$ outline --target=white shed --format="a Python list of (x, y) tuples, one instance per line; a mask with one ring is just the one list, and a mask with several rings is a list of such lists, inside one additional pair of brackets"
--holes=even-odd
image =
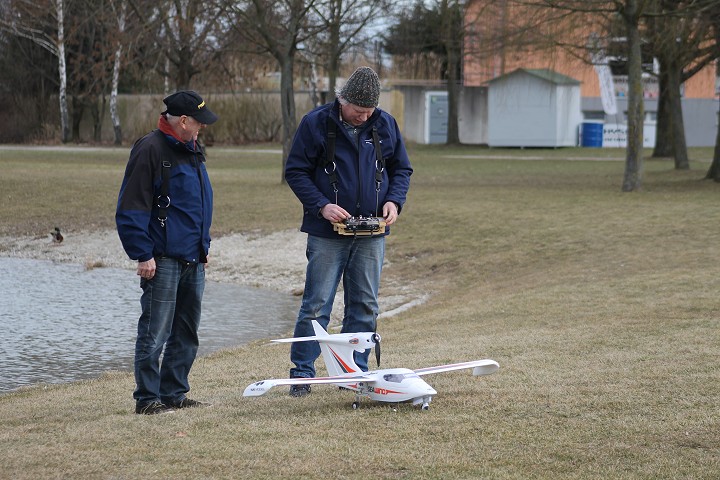
[(488, 146), (493, 147), (561, 147), (577, 145), (578, 128), (582, 121), (580, 82), (572, 78), (547, 69), (518, 69), (510, 73), (495, 78), (490, 81), (488, 92)]

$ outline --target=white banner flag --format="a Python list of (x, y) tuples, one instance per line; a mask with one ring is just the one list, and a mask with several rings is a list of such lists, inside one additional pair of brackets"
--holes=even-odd
[(599, 37), (596, 33), (591, 33), (588, 39), (588, 48), (591, 52), (591, 59), (599, 81), (601, 100), (604, 112), (608, 115), (617, 115), (617, 110), (615, 88), (611, 70), (608, 64), (608, 60), (604, 49), (600, 45)]
[(594, 67), (599, 80), (601, 100), (604, 112), (608, 115), (613, 115), (617, 114), (617, 108), (614, 83), (611, 70), (607, 64), (595, 64)]

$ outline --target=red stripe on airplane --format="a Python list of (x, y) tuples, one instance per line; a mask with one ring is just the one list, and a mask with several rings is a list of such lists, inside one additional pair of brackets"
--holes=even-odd
[(329, 347), (329, 348), (333, 355), (335, 359), (345, 373), (355, 373), (355, 370), (353, 369), (345, 363), (342, 359), (333, 349)]
[(402, 394), (406, 392), (404, 392), (389, 390), (382, 388), (375, 387), (373, 390), (374, 393), (382, 395), (395, 394)]

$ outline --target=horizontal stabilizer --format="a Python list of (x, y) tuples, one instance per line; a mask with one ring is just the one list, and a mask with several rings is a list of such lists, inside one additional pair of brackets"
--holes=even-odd
[(271, 342), (280, 343), (290, 343), (312, 341), (317, 341), (322, 344), (334, 345), (342, 347), (346, 347), (358, 352), (363, 352), (367, 349), (371, 348), (377, 344), (372, 338), (373, 332), (362, 332), (360, 333), (353, 333), (335, 334), (324, 336), (314, 336), (290, 338), (279, 339), (271, 340)]
[(473, 375), (488, 375), (496, 372), (499, 368), (499, 364), (493, 360), (486, 359), (484, 360), (479, 360), (454, 364), (442, 365), (414, 370), (415, 373), (420, 376), (430, 374), (447, 372), (457, 370), (473, 368)]
[(299, 337), (291, 338), (275, 339), (271, 340), (271, 342), (278, 343), (290, 343), (299, 342), (312, 341), (316, 341), (320, 338), (324, 338), (326, 337), (309, 336), (307, 337)]

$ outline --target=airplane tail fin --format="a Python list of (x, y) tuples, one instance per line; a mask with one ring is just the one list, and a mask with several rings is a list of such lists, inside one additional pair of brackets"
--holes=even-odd
[(354, 361), (354, 351), (364, 352), (365, 348), (357, 348), (365, 343), (360, 337), (363, 334), (328, 334), (318, 322), (313, 320), (313, 327), (320, 346), (321, 352), (329, 375), (334, 376), (360, 372), (361, 370)]
[(288, 343), (306, 341), (315, 341), (319, 343), (322, 354), (329, 376), (349, 374), (362, 372), (354, 360), (353, 352), (362, 352), (375, 346), (380, 336), (372, 332), (330, 334), (314, 319), (312, 323), (315, 334), (314, 336), (272, 340), (273, 342)]
[(316, 336), (319, 337), (328, 337), (330, 336), (324, 328), (317, 321), (313, 320), (312, 323), (313, 328)]

